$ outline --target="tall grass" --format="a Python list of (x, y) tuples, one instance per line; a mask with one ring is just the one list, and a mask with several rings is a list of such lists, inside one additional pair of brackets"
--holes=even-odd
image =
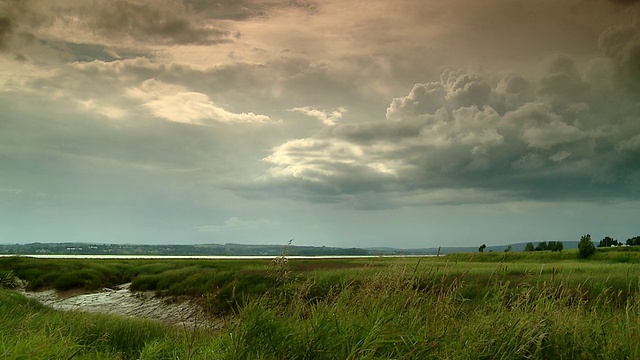
[[(212, 312), (226, 316), (224, 326), (213, 329), (183, 329), (146, 321), (108, 316), (53, 311), (8, 290), (0, 290), (0, 358), (123, 358), (268, 359), (601, 359), (640, 358), (640, 291), (638, 286), (640, 271), (634, 264), (638, 259), (632, 254), (629, 261), (617, 262), (617, 254), (599, 253), (591, 261), (580, 261), (566, 254), (470, 254), (440, 258), (411, 259), (305, 262), (289, 261), (284, 269), (273, 270), (268, 263), (143, 262), (117, 263), (116, 275), (131, 280), (141, 288), (174, 294), (194, 294), (210, 302)], [(35, 263), (18, 263), (15, 272), (28, 273)], [(108, 273), (110, 269), (91, 268), (101, 273)]]
[(296, 301), (282, 302), (277, 299), (256, 301), (243, 308), (238, 322), (225, 339), (225, 359), (260, 359), (264, 358), (293, 359), (387, 359), (391, 358), (414, 359), (474, 359), (621, 358), (627, 355), (639, 355), (640, 344), (633, 340), (639, 329), (638, 297), (627, 298), (624, 307), (611, 307), (605, 293), (588, 302), (576, 297), (580, 289), (563, 290), (563, 283), (549, 284), (513, 289), (506, 283), (497, 282), (485, 286), (482, 301), (470, 301), (465, 297), (463, 281), (442, 281), (448, 277), (422, 278), (422, 282), (431, 282), (431, 287), (416, 287), (413, 276), (408, 276), (405, 269), (397, 268), (389, 272), (381, 273), (356, 286), (348, 285), (335, 295), (316, 302), (309, 302), (301, 295)]
[[(129, 319), (97, 314), (69, 313), (52, 310), (15, 292), (0, 289), (0, 359), (50, 359), (93, 358), (116, 359), (159, 358), (173, 358), (184, 351), (177, 332), (158, 323), (136, 319)], [(154, 357), (146, 357), (152, 353)]]

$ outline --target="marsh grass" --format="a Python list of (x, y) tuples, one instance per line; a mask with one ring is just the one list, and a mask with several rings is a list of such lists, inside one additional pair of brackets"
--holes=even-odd
[(19, 283), (18, 279), (17, 279), (14, 274), (12, 269), (8, 271), (3, 272), (5, 273), (0, 273), (0, 289), (13, 289), (18, 287)]
[(638, 326), (637, 298), (627, 300), (625, 309), (610, 307), (605, 292), (590, 303), (574, 297), (584, 294), (578, 289), (565, 289), (561, 283), (554, 285), (548, 283), (514, 290), (509, 284), (498, 281), (493, 285), (486, 286), (482, 301), (471, 302), (464, 295), (464, 281), (441, 281), (444, 277), (435, 278), (429, 288), (416, 288), (403, 269), (396, 268), (390, 273), (382, 273), (355, 287), (349, 285), (336, 295), (324, 301), (306, 302), (302, 296), (298, 302), (285, 303), (262, 300), (243, 308), (238, 325), (230, 333), (234, 337), (228, 338), (227, 359), (270, 358), (297, 359), (377, 359), (400, 358), (422, 359), (461, 358), (479, 359), (568, 358), (624, 358), (624, 354), (638, 354), (638, 346), (626, 329)]
[[(575, 254), (565, 253), (503, 254), (466, 254), (436, 258), (301, 261), (289, 260), (283, 269), (273, 270), (268, 262), (137, 261), (86, 263), (87, 268), (109, 279), (131, 281), (140, 289), (154, 290), (169, 295), (188, 295), (202, 298), (211, 313), (224, 317), (224, 326), (215, 330), (178, 328), (138, 319), (53, 311), (8, 290), (0, 290), (0, 358), (112, 358), (285, 359), (607, 359), (640, 358), (640, 311), (638, 253), (626, 252), (624, 259), (614, 252), (599, 252), (588, 261), (577, 261)], [(0, 271), (10, 270), (18, 274), (30, 274), (37, 282), (48, 276), (41, 268), (54, 273), (60, 271), (55, 265), (78, 270), (77, 264), (54, 263), (11, 259), (14, 268), (0, 261)], [(50, 276), (50, 287), (59, 277)]]
[[(15, 292), (0, 290), (0, 359), (18, 359), (31, 358), (35, 359), (102, 358), (137, 358), (153, 349), (147, 349), (147, 343), (172, 343), (176, 332), (158, 323), (136, 319), (129, 319), (97, 314), (71, 313), (56, 311), (42, 305)], [(173, 354), (173, 349), (163, 348), (162, 356)], [(156, 346), (154, 354), (161, 354)]]

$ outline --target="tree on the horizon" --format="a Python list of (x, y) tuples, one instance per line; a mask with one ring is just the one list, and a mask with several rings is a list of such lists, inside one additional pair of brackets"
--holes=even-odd
[(537, 251), (544, 251), (548, 250), (548, 243), (545, 241), (541, 242), (539, 242), (535, 249)]
[(549, 241), (547, 247), (548, 250), (553, 251), (559, 252), (563, 250), (564, 246), (562, 242), (563, 241)]
[(564, 248), (563, 242), (561, 241), (557, 241), (556, 244), (556, 251), (561, 252)]
[(611, 238), (613, 237), (607, 236), (606, 237), (602, 239), (598, 245), (598, 247), (605, 247), (618, 246), (622, 245), (618, 240)]
[(531, 252), (535, 251), (535, 248), (532, 242), (529, 242), (525, 245), (524, 250), (525, 251), (531, 251)]
[(479, 248), (480, 249), (478, 249), (480, 253), (483, 253), (485, 248), (487, 247), (486, 244), (482, 244)]
[(596, 249), (591, 239), (591, 234), (587, 234), (582, 236), (578, 245), (579, 254), (579, 258), (585, 259), (589, 257), (595, 253)]
[(630, 238), (626, 240), (626, 245), (631, 246), (636, 246), (640, 245), (640, 236), (637, 236)]

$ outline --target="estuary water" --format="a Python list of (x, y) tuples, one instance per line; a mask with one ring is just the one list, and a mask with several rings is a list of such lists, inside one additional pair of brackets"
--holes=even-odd
[[(274, 256), (236, 256), (214, 255), (179, 255), (175, 256), (171, 255), (120, 255), (98, 254), (88, 254), (84, 255), (80, 254), (0, 254), (0, 257), (10, 257), (14, 256), (38, 258), (49, 259), (160, 259), (207, 259), (216, 260), (235, 259), (239, 260), (243, 259), (270, 260), (276, 258), (282, 257), (282, 255)], [(292, 256), (284, 255), (288, 259), (347, 259), (370, 258), (396, 258), (419, 257), (432, 257), (437, 255), (371, 255), (317, 256)]]

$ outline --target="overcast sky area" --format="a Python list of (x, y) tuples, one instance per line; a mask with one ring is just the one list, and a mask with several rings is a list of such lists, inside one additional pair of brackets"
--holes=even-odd
[(597, 242), (607, 235), (623, 241), (640, 233), (640, 1), (571, 0), (401, 0), (220, 0), (145, 1), (133, 0), (0, 0), (0, 243), (67, 242), (171, 244), (215, 243), (284, 244), (353, 247), (388, 246), (406, 248), (417, 247), (497, 245), (529, 241), (574, 240), (589, 232)]

